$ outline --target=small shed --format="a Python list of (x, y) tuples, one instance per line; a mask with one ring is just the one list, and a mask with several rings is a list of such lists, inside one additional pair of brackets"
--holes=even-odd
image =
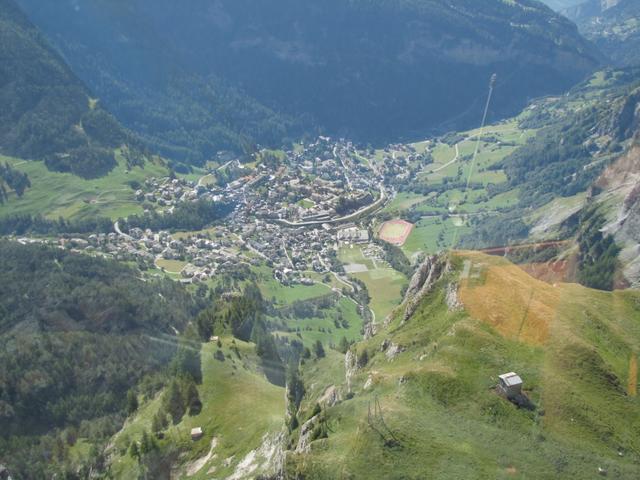
[(498, 392), (510, 399), (514, 398), (521, 394), (523, 382), (519, 375), (514, 372), (510, 372), (505, 374), (499, 375)]
[(191, 430), (191, 439), (194, 441), (196, 441), (202, 438), (203, 434), (203, 431), (201, 427), (196, 427)]

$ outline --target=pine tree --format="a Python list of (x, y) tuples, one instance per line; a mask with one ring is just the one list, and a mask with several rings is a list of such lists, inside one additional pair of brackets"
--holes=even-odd
[(316, 357), (316, 358), (320, 359), (325, 357), (325, 351), (321, 341), (319, 340), (318, 339), (314, 345), (314, 353)]
[(162, 409), (154, 415), (152, 419), (152, 432), (157, 436), (163, 431), (166, 426), (166, 416), (162, 410)]
[(184, 404), (187, 406), (189, 415), (191, 416), (199, 414), (202, 408), (202, 403), (199, 397), (199, 394), (196, 386), (193, 381), (188, 381), (185, 389)]
[(338, 350), (339, 351), (344, 354), (349, 350), (350, 346), (350, 344), (348, 340), (343, 336), (339, 343)]
[(153, 436), (149, 435), (149, 433), (145, 430), (142, 435), (139, 452), (143, 456), (148, 454), (153, 451), (157, 449), (157, 445)]
[(163, 398), (163, 410), (167, 412), (170, 416), (174, 424), (179, 423), (185, 412), (185, 408), (183, 398), (177, 381), (173, 380), (170, 384)]
[(129, 455), (133, 458), (137, 459), (139, 463), (141, 459), (141, 457), (140, 450), (139, 450), (137, 442), (133, 441), (135, 442), (132, 442), (130, 447), (129, 450)]
[(135, 392), (136, 391), (130, 390), (127, 393), (127, 411), (128, 415), (132, 415), (135, 411), (136, 412), (139, 406), (137, 396)]
[(150, 439), (148, 434), (146, 430), (143, 432), (140, 444), (140, 454), (144, 456), (150, 452), (152, 448), (151, 449)]

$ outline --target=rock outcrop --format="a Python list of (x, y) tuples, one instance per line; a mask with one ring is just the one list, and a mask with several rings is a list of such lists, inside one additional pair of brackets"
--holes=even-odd
[(331, 385), (325, 390), (322, 396), (318, 399), (318, 403), (322, 406), (327, 407), (333, 407), (341, 401), (341, 396), (340, 391), (335, 385)]
[(319, 415), (315, 415), (302, 425), (300, 429), (300, 434), (296, 448), (295, 453), (307, 453), (310, 451), (311, 439), (314, 430), (316, 426), (320, 419)]
[(446, 294), (446, 301), (449, 311), (454, 312), (462, 310), (463, 306), (459, 299), (458, 294), (458, 285), (452, 282), (447, 285)]
[(386, 351), (385, 355), (388, 361), (391, 361), (396, 358), (399, 354), (403, 353), (406, 349), (404, 346), (391, 343), (389, 347), (386, 350)]
[(449, 269), (450, 265), (447, 257), (442, 255), (435, 255), (427, 257), (417, 270), (413, 276), (408, 287), (403, 304), (405, 309), (403, 319), (403, 324), (414, 314), (423, 298), (430, 292), (435, 284)]

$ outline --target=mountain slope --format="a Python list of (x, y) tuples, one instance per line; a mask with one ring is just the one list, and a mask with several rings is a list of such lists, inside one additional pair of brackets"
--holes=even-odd
[[(138, 278), (139, 272), (118, 263), (37, 245), (26, 246), (7, 241), (0, 241), (0, 457), (16, 479), (47, 478), (61, 473), (56, 469), (65, 463), (78, 431), (98, 445), (120, 428), (125, 416), (127, 392), (148, 375), (157, 375), (164, 370), (178, 349), (176, 329), (185, 329), (196, 309), (193, 299), (180, 285), (169, 280), (142, 281)], [(153, 393), (153, 381), (147, 385)], [(51, 458), (51, 449), (55, 449), (55, 458)]]
[(96, 104), (87, 90), (59, 56), (51, 49), (35, 27), (29, 21), (12, 0), (0, 0), (0, 122), (0, 153), (27, 159), (45, 160), (51, 169), (70, 172), (87, 178), (100, 176), (115, 167), (113, 149), (126, 143), (135, 144), (131, 137), (117, 122), (114, 118)]
[(54, 4), (40, 0), (19, 0), (34, 21), (46, 31), (84, 81), (91, 86), (124, 123), (167, 152), (196, 161), (208, 160), (221, 148), (243, 149), (252, 141), (275, 145), (294, 135), (319, 128), (372, 143), (422, 133), (430, 129), (467, 125), (478, 121), (490, 75), (499, 74), (493, 116), (515, 113), (532, 96), (563, 91), (599, 64), (600, 55), (578, 35), (573, 25), (537, 2), (527, 0), (474, 2), (468, 0), (392, 1), (332, 0), (324, 2), (281, 0), (265, 2), (227, 0), (191, 2), (189, 11), (177, 2), (151, 0), (83, 2), (68, 0)]
[[(432, 259), (434, 271), (424, 295), (417, 298), (418, 309), (404, 321), (404, 306), (372, 338), (353, 347), (346, 360), (347, 380), (333, 377), (341, 401), (326, 403), (314, 421), (326, 425), (326, 438), (315, 437), (288, 455), (288, 478), (402, 478), (596, 478), (599, 469), (615, 478), (638, 478), (638, 438), (634, 433), (640, 422), (637, 396), (637, 371), (633, 367), (640, 343), (640, 330), (637, 292), (602, 293), (571, 284), (552, 286), (536, 280), (505, 260), (476, 253), (462, 253), (449, 258)], [(521, 398), (521, 409), (495, 392), (497, 375), (514, 370), (524, 378), (524, 391), (530, 403)], [(313, 395), (328, 386), (327, 380), (319, 380), (314, 372), (306, 369), (305, 384), (315, 385), (299, 416), (309, 415), (321, 395)]]
[(640, 45), (640, 0), (621, 0), (609, 2), (602, 2), (598, 0), (593, 0), (569, 9), (563, 12), (576, 22), (581, 32), (618, 66), (633, 65), (638, 65), (640, 61), (639, 49)]

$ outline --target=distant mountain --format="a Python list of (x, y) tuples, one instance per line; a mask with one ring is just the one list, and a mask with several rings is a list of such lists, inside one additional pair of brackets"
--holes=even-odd
[(568, 17), (576, 22), (581, 32), (598, 46), (602, 52), (608, 56), (616, 66), (640, 65), (640, 0), (613, 0), (609, 1), (595, 0), (590, 0), (578, 6), (563, 11)]
[(598, 52), (581, 38), (573, 25), (534, 0), (501, 1), (335, 0), (275, 0), (267, 3), (250, 0), (195, 0), (186, 4), (167, 0), (103, 0), (95, 2), (18, 0), (34, 22), (46, 32), (77, 73), (126, 126), (138, 132), (168, 155), (201, 163), (223, 149), (243, 150), (255, 142), (274, 146), (304, 133), (322, 131), (374, 143), (424, 134), (431, 131), (477, 124), (491, 74), (498, 73), (493, 118), (515, 113), (533, 96), (562, 92), (590, 72), (602, 60)]
[(112, 116), (93, 101), (87, 89), (20, 10), (12, 0), (0, 0), (0, 153), (28, 159), (44, 159), (49, 167), (56, 170), (69, 171), (84, 177), (98, 176), (110, 170), (115, 164), (113, 149), (125, 143), (134, 143), (129, 135)]

